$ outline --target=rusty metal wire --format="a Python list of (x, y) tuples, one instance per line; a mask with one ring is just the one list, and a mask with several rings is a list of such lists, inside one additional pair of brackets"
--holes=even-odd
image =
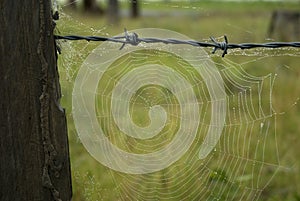
[(202, 42), (191, 40), (181, 40), (169, 38), (170, 39), (152, 38), (140, 38), (137, 33), (128, 33), (126, 29), (125, 30), (124, 36), (111, 37), (111, 38), (107, 37), (89, 36), (80, 36), (72, 35), (64, 36), (56, 35), (54, 36), (57, 41), (62, 39), (67, 40), (75, 40), (98, 41), (109, 41), (123, 44), (120, 48), (120, 50), (127, 44), (135, 46), (142, 42), (145, 43), (153, 43), (176, 44), (185, 44), (194, 46), (205, 47), (210, 47), (214, 48), (212, 52), (214, 54), (218, 50), (223, 50), (222, 57), (224, 57), (228, 53), (227, 50), (230, 49), (241, 49), (264, 48), (278, 48), (287, 47), (300, 48), (300, 42), (281, 42), (259, 43), (246, 43), (236, 44), (228, 43), (228, 40), (226, 36), (224, 36), (224, 42), (219, 42), (214, 38), (210, 36), (211, 43), (206, 42)]

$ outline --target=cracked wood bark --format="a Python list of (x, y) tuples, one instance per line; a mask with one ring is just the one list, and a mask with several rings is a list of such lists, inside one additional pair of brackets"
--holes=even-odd
[(0, 122), (0, 182), (1, 186), (0, 201), (21, 200), (71, 200), (72, 192), (66, 121), (65, 114), (59, 103), (61, 95), (56, 59), (55, 42), (53, 36), (53, 25), (50, 0), (25, 0), (21, 2), (16, 0), (0, 0), (0, 7)]

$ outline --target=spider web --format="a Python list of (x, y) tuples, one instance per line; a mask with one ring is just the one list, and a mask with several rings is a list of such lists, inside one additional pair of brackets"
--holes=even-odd
[[(268, 50), (264, 49), (243, 51), (239, 50), (231, 51), (225, 59), (215, 55), (208, 54), (202, 49), (183, 45), (173, 48), (180, 48), (182, 54), (172, 51), (172, 47), (163, 48), (159, 45), (146, 45), (138, 47), (125, 46), (125, 53), (118, 54), (119, 45), (106, 42), (99, 46), (82, 41), (80, 42), (63, 42), (61, 45), (63, 53), (58, 64), (62, 67), (62, 74), (66, 81), (62, 83), (66, 97), (66, 102), (73, 102), (73, 119), (80, 139), (89, 153), (101, 163), (92, 166), (93, 171), (102, 171), (99, 178), (95, 178), (94, 173), (83, 173), (77, 170), (83, 162), (75, 162), (75, 180), (85, 179), (84, 199), (123, 200), (259, 200), (267, 197), (268, 189), (281, 172), (292, 172), (291, 163), (282, 159), (282, 129), (278, 128), (281, 124), (278, 120), (287, 116), (285, 112), (294, 111), (298, 101), (299, 93), (295, 92), (292, 100), (286, 100), (286, 104), (279, 104), (276, 98), (281, 91), (280, 84), (287, 84), (286, 76), (293, 75), (293, 67), (296, 63), (299, 51), (288, 48), (277, 50)], [(101, 141), (108, 140), (115, 147), (127, 153), (144, 156), (164, 149), (175, 139), (181, 128), (187, 126), (184, 135), (191, 136), (194, 128), (195, 134), (190, 143), (185, 143), (185, 138), (181, 138), (183, 145), (178, 144), (174, 149), (152, 158), (149, 162), (140, 160), (144, 171), (124, 170), (124, 166), (131, 166), (126, 157), (113, 161), (114, 155), (107, 146), (101, 147)], [(108, 35), (105, 26), (102, 30), (91, 29), (61, 11), (63, 23), (73, 23), (72, 32), (87, 35)], [(208, 134), (211, 128), (220, 127), (221, 123), (212, 123), (212, 119), (224, 113), (221, 135)], [(216, 142), (203, 158), (198, 155), (200, 151), (209, 135)], [(219, 82), (224, 93), (221, 97), (214, 97), (214, 87), (209, 88), (209, 82)], [(221, 101), (225, 104), (225, 113), (211, 108)], [(101, 128), (104, 136), (99, 138), (97, 127)], [(85, 107), (78, 107), (77, 101), (82, 101)], [(155, 167), (153, 171), (148, 169), (151, 164)], [(81, 131), (78, 124), (86, 126)], [(170, 159), (180, 151), (180, 156)], [(153, 38), (158, 32), (151, 32)], [(62, 35), (70, 31), (62, 30)], [(74, 89), (72, 99), (70, 89)], [(109, 162), (102, 164), (103, 158)], [(166, 161), (167, 166), (159, 166)], [(202, 52), (195, 56), (195, 51)], [(186, 111), (191, 112), (183, 117)], [(194, 94), (185, 93), (190, 90)], [(180, 100), (187, 97), (186, 102)], [(174, 80), (178, 80), (178, 87)], [(76, 155), (73, 160), (77, 160)]]

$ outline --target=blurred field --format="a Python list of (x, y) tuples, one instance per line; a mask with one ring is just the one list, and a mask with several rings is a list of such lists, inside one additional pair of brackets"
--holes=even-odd
[[(252, 142), (248, 155), (241, 156), (241, 163), (248, 163), (243, 159), (252, 158), (251, 153), (263, 153), (263, 158), (257, 157), (257, 161), (276, 162), (278, 166), (269, 166), (261, 172), (262, 165), (251, 171), (257, 171), (261, 178), (249, 178), (249, 173), (239, 178), (230, 184), (226, 183), (231, 174), (230, 168), (225, 172), (223, 166), (218, 164), (218, 160), (223, 160), (222, 152), (218, 153), (203, 166), (217, 175), (205, 172), (207, 183), (197, 186), (191, 174), (201, 175), (201, 172), (187, 171), (183, 177), (189, 181), (182, 190), (177, 191), (178, 196), (171, 199), (165, 199), (158, 197), (174, 190), (162, 177), (172, 178), (181, 169), (171, 168), (154, 174), (142, 176), (128, 176), (124, 174), (115, 172), (103, 166), (90, 156), (78, 139), (72, 118), (71, 110), (72, 88), (77, 71), (85, 58), (99, 43), (78, 42), (62, 43), (62, 55), (60, 55), (59, 64), (63, 96), (62, 103), (68, 114), (68, 123), (73, 189), (73, 201), (90, 200), (143, 200), (128, 184), (134, 185), (140, 181), (155, 179), (162, 182), (155, 184), (140, 184), (143, 192), (151, 191), (151, 189), (156, 189), (153, 194), (156, 200), (190, 200), (185, 193), (189, 193), (191, 197), (196, 193), (189, 190), (195, 185), (195, 189), (208, 187), (204, 192), (210, 192), (196, 200), (237, 200), (241, 195), (235, 192), (243, 186), (249, 186), (253, 189), (258, 188), (262, 190), (260, 200), (284, 200), (295, 201), (300, 200), (300, 139), (300, 107), (297, 101), (300, 96), (300, 77), (299, 50), (257, 50), (257, 55), (247, 51), (248, 57), (238, 52), (227, 55), (225, 59), (220, 58), (221, 52), (212, 57), (221, 71), (230, 61), (235, 62), (231, 66), (241, 69), (254, 76), (265, 76), (270, 73), (277, 74), (275, 84), (271, 94), (265, 93), (263, 108), (267, 107), (271, 98), (273, 107), (277, 113), (266, 119), (271, 122), (268, 137), (262, 149), (255, 147), (261, 138), (255, 136), (249, 137), (247, 131), (242, 131), (241, 136)], [(251, 42), (267, 42), (267, 31), (272, 11), (278, 9), (300, 10), (300, 4), (292, 3), (266, 3), (262, 2), (248, 3), (226, 3), (202, 1), (201, 2), (151, 3), (142, 3), (141, 10), (145, 15), (133, 20), (124, 15), (118, 25), (109, 25), (105, 17), (89, 15), (63, 7), (61, 20), (58, 21), (58, 29), (62, 35), (107, 35), (111, 36), (121, 33), (125, 26), (128, 30), (143, 28), (163, 28), (178, 32), (200, 41), (208, 41), (210, 36), (220, 37), (226, 34), (230, 42), (234, 43)], [(139, 116), (133, 120), (143, 125), (148, 123), (144, 117), (144, 111), (132, 111)], [(274, 178), (265, 186), (254, 186), (251, 179), (260, 184), (265, 179), (269, 179), (274, 174)], [(226, 146), (235, 146), (234, 142), (227, 144), (219, 144), (218, 149), (225, 150)], [(175, 130), (176, 120), (171, 120), (170, 128)], [(258, 102), (259, 97), (253, 96), (253, 106)], [(128, 11), (128, 4), (122, 3), (121, 8)], [(233, 127), (229, 127), (226, 133), (235, 132)], [(180, 183), (175, 177), (171, 182)], [(227, 191), (226, 195), (221, 194), (221, 190)], [(183, 162), (181, 161), (176, 168), (180, 168)], [(190, 166), (196, 167), (199, 163), (194, 163)], [(239, 149), (229, 147), (228, 150), (235, 150)], [(223, 141), (232, 139), (224, 137)], [(164, 95), (157, 93), (158, 97)], [(264, 87), (270, 87), (267, 83)], [(254, 89), (253, 94), (258, 91)], [(281, 52), (286, 51), (286, 55)], [(229, 90), (234, 90), (233, 86)], [(272, 138), (276, 131), (276, 136)], [(279, 160), (277, 161), (277, 151)]]

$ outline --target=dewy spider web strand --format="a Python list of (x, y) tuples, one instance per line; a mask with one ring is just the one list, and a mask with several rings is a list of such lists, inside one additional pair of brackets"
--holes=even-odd
[(126, 29), (125, 30), (124, 36), (113, 37), (109, 38), (110, 37), (88, 36), (81, 36), (71, 35), (65, 36), (55, 35), (55, 39), (58, 40), (62, 39), (69, 40), (76, 40), (99, 41), (109, 41), (118, 43), (122, 43), (120, 50), (127, 44), (135, 46), (142, 42), (145, 43), (153, 43), (176, 44), (185, 44), (194, 46), (205, 47), (212, 47), (215, 49), (211, 52), (214, 54), (218, 49), (223, 50), (222, 58), (226, 55), (228, 49), (242, 49), (265, 48), (276, 48), (289, 47), (300, 48), (300, 42), (281, 42), (259, 43), (248, 43), (234, 44), (228, 43), (228, 40), (226, 36), (224, 36), (224, 42), (218, 42), (212, 37), (210, 37), (212, 43), (195, 41), (193, 40), (181, 40), (169, 38), (170, 39), (152, 38), (141, 38), (135, 33), (128, 33)]

